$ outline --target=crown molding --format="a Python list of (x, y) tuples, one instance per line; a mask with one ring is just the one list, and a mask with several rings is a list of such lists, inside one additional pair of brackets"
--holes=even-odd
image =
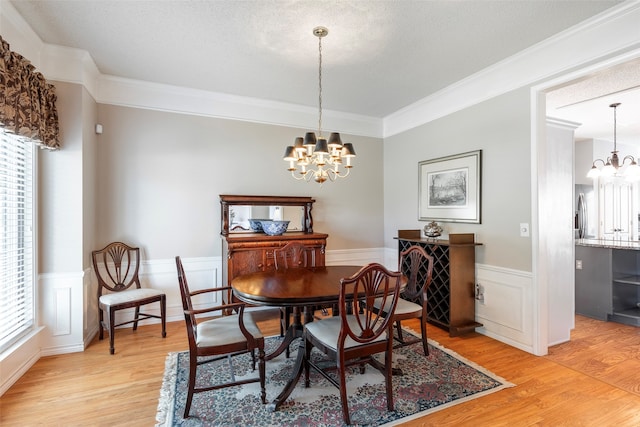
[[(315, 129), (317, 125), (317, 109), (306, 106), (214, 92), (129, 79), (106, 75), (101, 75), (99, 79), (98, 91), (92, 95), (100, 103), (150, 109), (219, 118), (245, 121), (298, 128)], [(323, 110), (323, 131), (339, 130), (344, 133), (374, 137), (382, 137), (382, 119), (361, 115), (338, 112), (330, 110)]]

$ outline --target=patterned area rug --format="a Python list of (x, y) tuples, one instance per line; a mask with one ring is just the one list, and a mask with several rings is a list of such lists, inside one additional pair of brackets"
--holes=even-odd
[[(429, 356), (425, 357), (420, 343), (394, 350), (393, 366), (402, 369), (403, 376), (393, 376), (395, 411), (386, 411), (384, 379), (380, 372), (368, 365), (365, 374), (360, 374), (356, 366), (348, 375), (348, 397), (352, 422), (356, 425), (377, 426), (399, 424), (468, 400), (480, 397), (514, 385), (454, 353), (430, 339)], [(190, 418), (183, 420), (188, 374), (188, 352), (168, 354), (158, 410), (156, 425), (164, 427), (187, 426), (344, 426), (338, 389), (312, 370), (310, 388), (305, 388), (303, 376), (288, 399), (276, 412), (269, 412), (259, 399), (259, 383), (194, 394)], [(266, 391), (268, 403), (282, 390), (294, 363), (296, 346), (294, 342), (289, 360), (283, 354), (267, 363)], [(204, 384), (229, 378), (229, 365), (225, 360), (205, 365), (199, 368), (198, 382)], [(257, 370), (252, 372), (249, 354), (233, 358), (233, 368), (236, 378), (257, 376)], [(267, 353), (277, 347), (280, 337), (271, 337), (266, 340)], [(322, 358), (323, 354), (314, 350), (313, 357)]]

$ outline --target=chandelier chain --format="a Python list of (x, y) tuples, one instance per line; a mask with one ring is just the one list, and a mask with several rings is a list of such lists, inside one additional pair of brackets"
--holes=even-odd
[(322, 37), (318, 37), (319, 43), (319, 73), (318, 71), (319, 79), (319, 95), (318, 99), (319, 107), (318, 133), (318, 137), (322, 136), (321, 130), (322, 126), (322, 45), (321, 40), (322, 42)]
[(616, 121), (617, 123), (617, 106), (620, 104), (612, 104), (614, 111), (614, 133), (613, 137), (614, 145), (614, 152), (617, 152), (617, 126)]

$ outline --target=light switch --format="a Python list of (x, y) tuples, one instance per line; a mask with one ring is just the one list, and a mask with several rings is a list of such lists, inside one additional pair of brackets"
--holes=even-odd
[(520, 236), (523, 237), (529, 237), (530, 233), (529, 232), (529, 224), (527, 223), (520, 223)]

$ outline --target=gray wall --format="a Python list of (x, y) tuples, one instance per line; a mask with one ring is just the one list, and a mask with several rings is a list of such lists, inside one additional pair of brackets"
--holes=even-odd
[(476, 261), (479, 263), (531, 272), (532, 260), (531, 239), (519, 237), (519, 223), (531, 222), (530, 98), (529, 89), (523, 88), (492, 99), (384, 140), (385, 157), (385, 247), (398, 248), (394, 239), (398, 229), (422, 229), (427, 222), (418, 221), (418, 162), (480, 149), (483, 157), (481, 197), (482, 201), (481, 224), (441, 223), (447, 232), (476, 233), (476, 240), (484, 244), (476, 252)]
[(309, 196), (316, 198), (313, 214), (315, 231), (329, 233), (328, 250), (383, 247), (383, 212), (382, 139), (342, 135), (344, 142), (352, 142), (356, 150), (355, 166), (349, 178), (321, 185), (294, 180), (286, 170), (287, 164), (282, 158), (286, 145), (291, 145), (296, 136), (302, 136), (305, 130), (261, 124), (98, 104), (98, 122), (103, 125), (104, 133), (97, 138), (97, 228), (96, 242), (98, 247), (114, 240), (124, 240), (141, 246), (147, 259), (164, 259), (180, 255), (184, 257), (207, 257), (221, 255), (219, 194), (234, 194)]
[(39, 149), (38, 156), (38, 198), (38, 256), (40, 273), (65, 272), (76, 272), (91, 268), (90, 251), (95, 249), (96, 184), (95, 179), (96, 155), (96, 142), (95, 127), (97, 112), (97, 103), (83, 86), (61, 82), (55, 82), (62, 148), (58, 151), (50, 152)]

